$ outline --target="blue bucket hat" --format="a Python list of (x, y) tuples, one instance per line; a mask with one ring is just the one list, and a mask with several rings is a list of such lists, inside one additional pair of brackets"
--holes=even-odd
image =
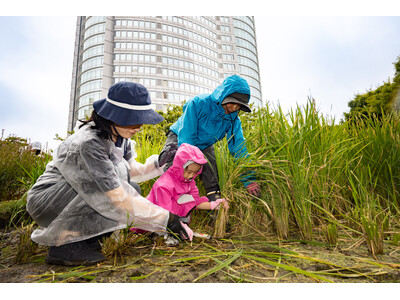
[(121, 82), (116, 83), (110, 87), (106, 98), (93, 102), (93, 107), (98, 115), (119, 125), (123, 126), (127, 126), (141, 124), (157, 124), (164, 120), (164, 118), (154, 110), (148, 90), (143, 86), (139, 84), (131, 82), (125, 82), (121, 81)]

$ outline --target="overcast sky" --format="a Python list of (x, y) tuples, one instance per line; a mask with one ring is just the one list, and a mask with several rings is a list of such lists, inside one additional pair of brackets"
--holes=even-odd
[[(273, 106), (280, 104), (285, 111), (307, 102), (307, 96), (313, 96), (322, 114), (334, 117), (338, 121), (348, 109), (347, 104), (355, 95), (377, 87), (394, 75), (393, 63), (400, 54), (400, 16), (391, 17), (387, 15), (395, 15), (396, 9), (379, 10), (373, 5), (364, 10), (354, 6), (349, 10), (341, 10), (336, 6), (329, 9), (313, 10), (291, 6), (287, 10), (283, 4), (276, 9), (270, 6), (256, 7), (247, 6), (230, 12), (222, 9), (208, 10), (203, 5), (196, 13), (181, 11), (170, 11), (164, 14), (161, 6), (154, 11), (144, 11), (143, 15), (255, 15), (263, 100)], [(90, 7), (78, 12), (66, 13), (70, 16), (54, 17), (64, 13), (62, 4), (57, 11), (31, 11), (29, 4), (20, 11), (18, 7), (11, 9), (9, 13), (0, 17), (0, 35), (2, 43), (0, 49), (0, 130), (4, 129), (4, 138), (13, 135), (39, 141), (44, 145), (48, 142), (52, 149), (59, 143), (54, 140), (56, 133), (65, 138), (67, 129), (76, 19), (76, 15), (121, 15), (124, 10), (91, 10)], [(397, 1), (378, 1), (383, 5)], [(355, 1), (359, 3), (371, 3), (368, 1)], [(132, 15), (139, 15), (134, 9)], [(303, 3), (315, 1), (296, 1)]]
[(321, 112), (339, 121), (349, 109), (347, 103), (358, 93), (363, 93), (370, 89), (374, 89), (395, 74), (393, 63), (400, 54), (400, 17), (260, 17), (256, 16), (256, 31), (258, 43), (259, 59), (262, 84), (263, 100), (273, 105), (279, 104), (286, 110), (296, 107), (296, 103), (301, 104), (306, 103), (309, 96), (314, 98)]

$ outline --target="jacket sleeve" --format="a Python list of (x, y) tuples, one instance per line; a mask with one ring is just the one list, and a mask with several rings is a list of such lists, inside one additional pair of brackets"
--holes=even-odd
[(208, 198), (204, 196), (202, 197), (200, 197), (198, 188), (197, 187), (194, 181), (192, 187), (191, 185), (190, 194), (194, 199), (196, 203), (196, 206), (204, 202), (208, 202)]
[(243, 135), (243, 131), (241, 126), (241, 122), (239, 118), (237, 118), (234, 123), (233, 126), (233, 130), (228, 130), (227, 135), (228, 147), (230, 152), (236, 159), (239, 158), (248, 157), (248, 153), (245, 140)]
[(186, 105), (185, 111), (182, 116), (182, 121), (181, 128), (178, 134), (178, 144), (179, 146), (183, 143), (194, 145), (198, 134), (197, 128), (197, 124), (199, 119), (199, 108), (198, 103), (194, 100), (190, 100)]
[[(234, 122), (233, 137), (230, 130), (229, 130), (227, 134), (228, 146), (230, 152), (236, 159), (245, 157), (250, 159), (247, 148), (245, 138), (244, 140), (243, 132), (240, 119), (239, 118)], [(256, 180), (255, 171), (247, 171), (240, 176), (240, 180), (246, 188), (250, 184)]]
[(142, 164), (138, 162), (134, 159), (133, 158), (129, 161), (129, 165), (130, 169), (129, 171), (131, 176), (131, 180), (138, 183), (144, 182), (159, 176), (163, 174), (163, 168), (158, 167), (158, 155), (151, 155), (151, 156), (147, 158), (145, 163), (143, 164)]

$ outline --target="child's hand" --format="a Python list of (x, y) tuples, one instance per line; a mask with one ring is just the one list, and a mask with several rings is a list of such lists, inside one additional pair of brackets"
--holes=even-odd
[(221, 203), (222, 203), (225, 209), (229, 209), (229, 205), (227, 200), (223, 198), (221, 198), (216, 200), (212, 202), (210, 202), (210, 204), (211, 210), (218, 209), (219, 209)]

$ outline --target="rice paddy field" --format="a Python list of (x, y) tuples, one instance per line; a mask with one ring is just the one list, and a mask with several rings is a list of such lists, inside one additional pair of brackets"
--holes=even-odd
[[(26, 216), (21, 208), (13, 216), (14, 223), (1, 230), (0, 282), (176, 282), (207, 283), (222, 282), (231, 283), (322, 282), (347, 283), (400, 282), (400, 117), (395, 113), (378, 119), (373, 116), (363, 116), (339, 123), (320, 114), (312, 98), (305, 107), (298, 107), (284, 114), (279, 106), (275, 110), (268, 107), (240, 116), (250, 157), (236, 161), (229, 153), (226, 140), (216, 144), (216, 150), (222, 195), (229, 200), (230, 210), (220, 209), (216, 215), (205, 211), (194, 211), (190, 226), (194, 231), (211, 235), (212, 239), (194, 238), (192, 242), (184, 241), (177, 247), (166, 247), (162, 241), (148, 234), (138, 235), (123, 229), (104, 241), (102, 249), (108, 260), (95, 266), (66, 267), (47, 265), (44, 261), (48, 248), (30, 242), (29, 235), (36, 225)], [(165, 132), (171, 119), (166, 118), (165, 124), (146, 128), (134, 138), (137, 145), (137, 161), (144, 161), (149, 155), (159, 153), (165, 140)], [(254, 171), (262, 188), (261, 198), (250, 197), (240, 181), (240, 175)], [(141, 185), (143, 195), (147, 195), (154, 180)], [(199, 180), (200, 193), (205, 193)], [(24, 201), (25, 194), (18, 201)]]

